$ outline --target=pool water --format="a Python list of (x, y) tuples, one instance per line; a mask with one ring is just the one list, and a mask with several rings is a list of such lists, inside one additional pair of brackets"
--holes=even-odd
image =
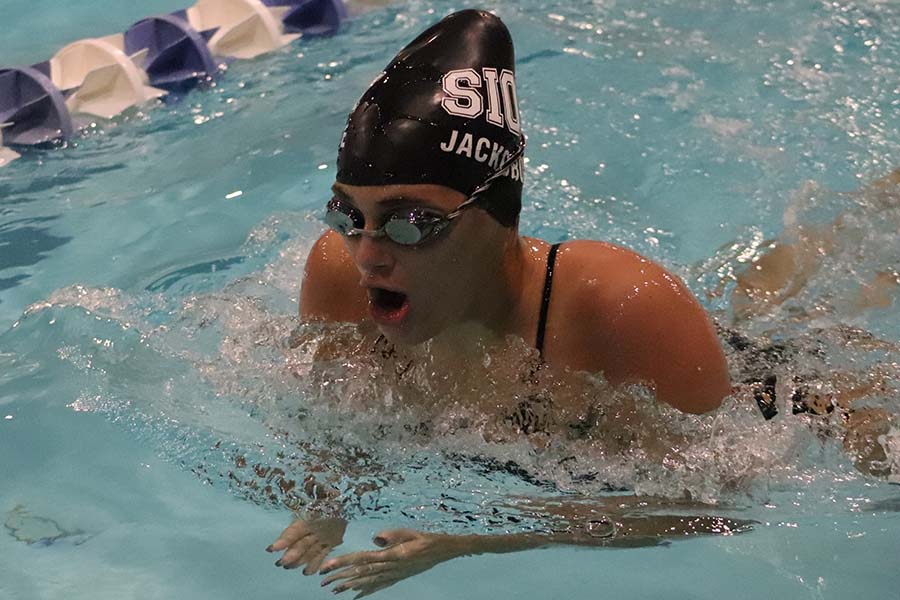
[[(641, 425), (613, 423), (582, 440), (549, 442), (542, 448), (498, 434), (467, 408), (473, 401), (514, 402), (519, 390), (478, 380), (480, 364), (526, 353), (515, 344), (475, 360), (471, 371), (453, 378), (422, 349), (413, 354), (420, 368), (399, 386), (379, 357), (347, 358), (360, 337), (349, 327), (296, 327), (296, 297), (306, 253), (322, 229), (321, 210), (335, 175), (334, 154), (347, 112), (380, 68), (415, 34), (462, 4), (412, 0), (360, 13), (334, 38), (299, 41), (277, 53), (229, 64), (216, 82), (172, 104), (150, 106), (92, 125), (65, 146), (33, 150), (0, 171), (0, 516), (0, 598), (172, 598), (325, 597), (318, 578), (276, 569), (264, 549), (291, 520), (285, 505), (304, 500), (300, 483), (312, 462), (341, 490), (351, 520), (341, 552), (370, 549), (373, 533), (392, 526), (463, 532), (526, 531), (543, 526), (522, 498), (586, 498), (633, 493), (716, 503), (707, 513), (759, 521), (749, 534), (683, 540), (668, 546), (622, 550), (565, 548), (457, 559), (380, 592), (385, 598), (612, 597), (637, 598), (896, 598), (900, 583), (900, 434), (893, 428), (879, 438), (891, 476), (861, 474), (842, 445), (840, 419), (788, 415), (790, 390), (780, 383), (780, 416), (764, 422), (746, 389), (711, 416), (678, 416), (635, 392), (614, 393), (586, 377), (574, 391), (561, 382), (544, 382), (550, 392), (578, 394), (588, 402), (634, 402)], [(680, 275), (724, 327), (796, 349), (788, 363), (776, 365), (781, 383), (800, 376), (825, 393), (849, 381), (878, 381), (860, 400), (897, 418), (900, 328), (897, 294), (883, 307), (860, 309), (852, 300), (872, 277), (900, 269), (900, 200), (880, 197), (870, 184), (900, 165), (900, 7), (891, 2), (592, 2), (483, 4), (504, 18), (516, 40), (520, 105), (529, 142), (522, 232), (552, 240), (602, 238), (637, 249)], [(162, 0), (133, 5), (95, 0), (61, 9), (54, 3), (1, 1), (5, 26), (0, 63), (29, 64), (45, 59), (70, 40), (120, 31), (142, 16), (182, 7)], [(773, 238), (801, 239), (812, 225), (832, 235), (816, 269), (792, 299), (750, 319), (734, 321), (730, 301), (735, 279)], [(728, 353), (738, 382), (755, 369), (746, 355)], [(421, 432), (422, 414), (403, 410), (408, 397), (423, 403), (434, 430)]]

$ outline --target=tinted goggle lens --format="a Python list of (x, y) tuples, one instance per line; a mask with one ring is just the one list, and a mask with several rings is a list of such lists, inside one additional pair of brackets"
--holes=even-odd
[(398, 216), (395, 216), (388, 220), (383, 227), (386, 235), (393, 241), (402, 245), (414, 245), (421, 242), (427, 234), (421, 230), (419, 225), (415, 223)]
[(330, 204), (325, 216), (325, 223), (334, 230), (342, 235), (349, 235), (356, 227), (353, 219), (348, 213), (332, 208)]
[(328, 204), (325, 219), (327, 225), (342, 235), (348, 235), (355, 229), (362, 229), (364, 226), (364, 218), (362, 214), (353, 207), (343, 203), (334, 197)]

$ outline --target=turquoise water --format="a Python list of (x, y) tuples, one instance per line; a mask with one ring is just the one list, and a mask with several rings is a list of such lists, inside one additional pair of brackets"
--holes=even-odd
[[(683, 541), (668, 547), (621, 550), (556, 549), (455, 560), (381, 592), (389, 598), (500, 597), (846, 598), (852, 594), (893, 599), (900, 584), (898, 486), (858, 472), (835, 438), (837, 426), (817, 427), (802, 415), (763, 422), (746, 394), (735, 397), (717, 415), (686, 419), (644, 407), (647, 424), (630, 432), (639, 450), (613, 456), (602, 438), (540, 452), (518, 443), (480, 445), (496, 461), (514, 460), (532, 475), (524, 479), (459, 457), (480, 438), (453, 429), (453, 394), (436, 378), (418, 382), (444, 413), (443, 438), (427, 443), (404, 434), (390, 404), (417, 390), (391, 390), (373, 363), (310, 365), (320, 331), (296, 351), (287, 348), (305, 253), (322, 228), (318, 216), (334, 176), (334, 154), (346, 113), (376, 72), (419, 30), (462, 4), (409, 1), (359, 15), (335, 39), (303, 41), (256, 60), (231, 63), (213, 87), (192, 93), (180, 104), (148, 107), (93, 126), (64, 147), (32, 151), (0, 172), (0, 512), (8, 527), (0, 533), (0, 598), (242, 598), (266, 595), (325, 597), (317, 579), (275, 569), (263, 549), (290, 520), (283, 494), (266, 492), (251, 465), (276, 465), (299, 480), (310, 457), (325, 461), (342, 490), (370, 481), (381, 489), (347, 505), (353, 516), (342, 551), (369, 549), (372, 533), (395, 525), (470, 532), (526, 529), (535, 523), (509, 507), (511, 497), (606, 493), (609, 486), (670, 497), (690, 495), (721, 505), (710, 512), (761, 521), (750, 534)], [(531, 1), (487, 4), (506, 20), (517, 43), (519, 96), (530, 148), (523, 232), (553, 240), (589, 237), (621, 242), (663, 263), (682, 276), (723, 325), (731, 325), (729, 277), (761, 252), (761, 241), (791, 231), (794, 222), (827, 224), (845, 214), (833, 247), (800, 293), (783, 307), (736, 326), (742, 332), (792, 343), (802, 351), (783, 373), (812, 373), (812, 385), (827, 389), (831, 372), (885, 373), (889, 385), (864, 399), (896, 415), (900, 332), (896, 296), (889, 307), (857, 312), (845, 301), (865, 280), (900, 265), (897, 204), (882, 205), (863, 187), (900, 164), (900, 11), (895, 3), (575, 2), (563, 7)], [(84, 3), (61, 10), (53, 3), (5, 3), (0, 63), (23, 64), (41, 61), (70, 40), (118, 31), (141, 16), (180, 7), (168, 2)], [(644, 439), (669, 427), (693, 440), (674, 460), (660, 461)], [(600, 474), (591, 481), (560, 472), (557, 459), (565, 452), (577, 453), (576, 470)], [(737, 379), (749, 369), (740, 355), (730, 356)], [(369, 452), (348, 471), (354, 448)], [(888, 457), (900, 461), (895, 432)], [(884, 342), (847, 334), (854, 327)]]

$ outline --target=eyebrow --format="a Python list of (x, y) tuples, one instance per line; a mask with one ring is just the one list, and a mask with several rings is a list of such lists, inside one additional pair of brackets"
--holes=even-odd
[[(376, 202), (376, 206), (381, 213), (386, 212), (400, 208), (406, 208), (421, 207), (443, 213), (445, 211), (440, 207), (434, 206), (433, 202), (427, 199), (419, 197), (406, 195), (386, 198)], [(331, 190), (339, 199), (350, 203), (355, 206), (355, 203), (352, 197), (335, 185), (333, 185)]]

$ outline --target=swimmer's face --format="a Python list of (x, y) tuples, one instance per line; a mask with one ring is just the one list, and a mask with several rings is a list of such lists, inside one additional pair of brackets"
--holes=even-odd
[[(431, 338), (451, 326), (477, 317), (478, 290), (485, 288), (485, 280), (498, 272), (500, 259), (497, 250), (496, 235), (501, 234), (502, 226), (480, 209), (465, 210), (445, 229), (421, 245), (406, 246), (393, 242), (387, 237), (347, 236), (343, 238), (349, 253), (360, 275), (360, 285), (366, 289), (371, 317), (385, 336), (396, 342), (415, 344)], [(359, 211), (364, 220), (364, 230), (378, 230), (394, 214), (420, 208), (441, 216), (452, 213), (467, 199), (462, 193), (443, 186), (429, 185), (353, 186), (337, 183), (333, 188), (336, 199)]]

